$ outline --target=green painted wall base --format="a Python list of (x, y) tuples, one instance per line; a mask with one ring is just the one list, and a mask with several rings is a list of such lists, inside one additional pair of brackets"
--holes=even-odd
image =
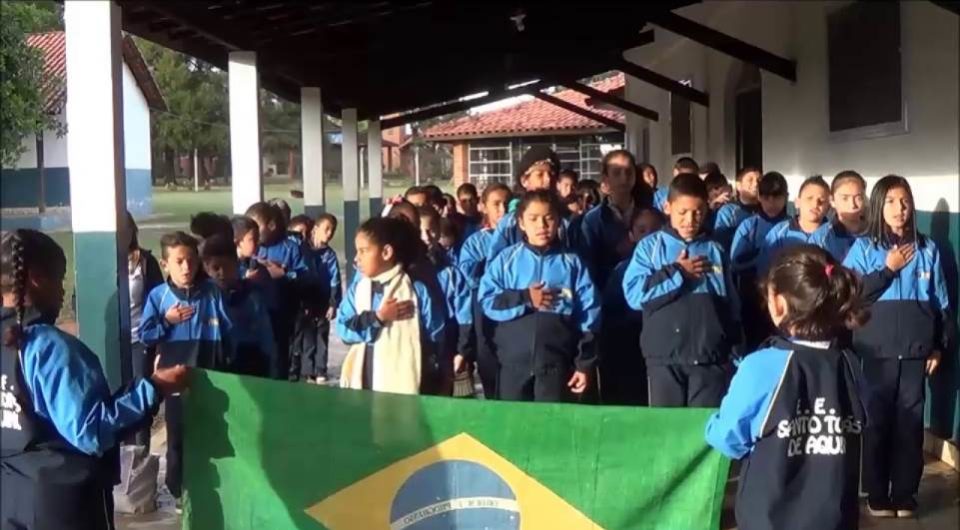
[(383, 201), (382, 197), (369, 197), (369, 217), (379, 216), (383, 208)]
[(304, 214), (313, 219), (316, 220), (317, 217), (325, 212), (325, 205), (304, 205)]
[(129, 303), (125, 293), (121, 302), (119, 298), (117, 238), (114, 232), (74, 233), (76, 280), (76, 310), (80, 339), (99, 357), (111, 388), (116, 389), (122, 382), (122, 363), (129, 362), (130, 342)]
[(345, 200), (343, 210), (344, 242), (345, 251), (344, 258), (346, 262), (347, 274), (346, 278), (348, 283), (354, 274), (354, 259), (356, 255), (356, 249), (355, 238), (360, 222), (359, 200)]

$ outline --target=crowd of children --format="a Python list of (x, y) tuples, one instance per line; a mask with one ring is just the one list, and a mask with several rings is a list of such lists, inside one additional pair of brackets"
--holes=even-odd
[[(819, 175), (803, 181), (789, 215), (787, 181), (780, 173), (749, 167), (738, 170), (732, 187), (716, 165), (678, 159), (670, 183), (659, 182), (657, 170), (624, 150), (609, 151), (602, 160), (600, 182), (582, 179), (546, 147), (536, 146), (522, 155), (514, 186), (495, 182), (480, 190), (468, 183), (457, 188), (455, 197), (432, 185), (412, 188), (358, 228), (354, 275), (343, 290), (339, 259), (330, 244), (338, 225), (334, 215), (293, 216), (285, 201), (259, 202), (234, 219), (204, 211), (191, 219), (190, 233), (173, 232), (161, 239), (160, 260), (166, 281), (152, 255), (138, 246), (133, 218), (126, 221), (133, 352), (126, 371), (133, 386), (125, 393), (107, 397), (100, 367), (90, 365), (81, 403), (98, 408), (101, 425), (89, 433), (60, 422), (73, 408), (43, 401), (43, 373), (69, 373), (94, 362), (83, 345), (48, 326), (59, 307), (56, 294), (64, 273), (60, 248), (40, 233), (20, 230), (3, 236), (4, 341), (3, 376), (34, 397), (25, 430), (10, 445), (4, 429), (4, 460), (40, 438), (102, 456), (124, 432), (140, 432), (164, 393), (168, 431), (167, 486), (179, 497), (183, 448), (180, 401), (184, 365), (284, 380), (327, 383), (331, 325), (349, 349), (339, 377), (341, 387), (411, 394), (470, 395), (475, 373), (488, 399), (719, 408), (707, 427), (707, 442), (732, 457), (749, 459), (742, 475), (759, 477), (740, 490), (741, 502), (770, 508), (737, 514), (742, 528), (848, 528), (855, 511), (860, 430), (864, 430), (864, 483), (871, 512), (879, 516), (912, 515), (921, 471), (923, 383), (955, 336), (938, 248), (917, 230), (910, 184), (900, 176), (879, 180), (867, 205), (865, 180), (854, 171), (843, 171), (829, 184)], [(798, 445), (797, 419), (828, 414), (839, 426), (822, 448)], [(811, 513), (781, 508), (778, 500), (791, 495)], [(85, 463), (101, 490), (110, 484), (93, 463)], [(814, 485), (815, 475), (837, 477), (829, 489)], [(36, 356), (41, 348), (54, 348), (62, 361)], [(810, 454), (831, 454), (833, 459), (803, 459)], [(59, 435), (39, 426), (51, 422)]]

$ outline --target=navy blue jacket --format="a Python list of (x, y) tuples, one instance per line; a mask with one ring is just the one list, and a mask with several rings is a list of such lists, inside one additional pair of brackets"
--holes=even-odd
[(786, 212), (779, 216), (771, 218), (761, 211), (746, 219), (738, 226), (734, 235), (730, 249), (730, 259), (732, 271), (736, 274), (756, 272), (757, 262), (764, 245), (766, 236), (773, 227), (786, 220)]
[(955, 320), (950, 311), (947, 289), (939, 252), (935, 243), (928, 237), (920, 236), (913, 259), (900, 271), (894, 272), (884, 266), (889, 246), (875, 243), (866, 237), (858, 238), (842, 263), (862, 276), (864, 297), (871, 303), (871, 318), (864, 326), (854, 331), (853, 342), (855, 351), (862, 356), (877, 358), (926, 358), (935, 350), (945, 352), (948, 345), (953, 344), (956, 334)]
[[(160, 366), (167, 367), (178, 364), (211, 369), (223, 369), (229, 365), (230, 346), (226, 343), (232, 332), (232, 324), (227, 313), (220, 290), (211, 280), (204, 280), (190, 290), (177, 287), (169, 280), (151, 291), (144, 306), (140, 330), (140, 341), (147, 346), (156, 346), (160, 357)], [(173, 325), (166, 320), (165, 313), (177, 303), (194, 307), (195, 312), (189, 320)]]
[(605, 286), (612, 271), (626, 256), (620, 254), (620, 250), (626, 241), (629, 241), (630, 218), (623, 220), (605, 198), (601, 204), (585, 213), (580, 219), (579, 224), (578, 253), (590, 269), (592, 279), (597, 286)]
[(310, 279), (305, 283), (312, 287), (313, 296), (304, 300), (309, 303), (318, 305), (322, 308), (332, 307), (335, 311), (342, 299), (342, 290), (340, 268), (337, 253), (331, 246), (318, 249), (308, 248), (304, 250), (304, 257), (311, 275)]
[(230, 349), (228, 363), (236, 371), (242, 366), (249, 366), (257, 362), (248, 356), (257, 356), (262, 363), (275, 358), (277, 348), (267, 308), (261, 292), (248, 281), (240, 281), (236, 287), (223, 293), (225, 309), (232, 325), (229, 344)]
[(299, 279), (309, 279), (311, 271), (303, 257), (301, 244), (295, 238), (285, 237), (270, 245), (259, 245), (256, 258), (275, 262), (284, 267), (286, 276), (274, 280), (270, 280), (264, 283), (263, 290), (268, 308), (272, 313), (286, 306), (290, 293), (290, 284)]
[(830, 226), (829, 222), (824, 222), (812, 233), (808, 234), (800, 228), (797, 218), (793, 217), (778, 224), (768, 231), (758, 257), (757, 264), (757, 274), (765, 274), (773, 258), (779, 250), (801, 244), (813, 244), (822, 238), (825, 231), (829, 230)]
[[(563, 251), (559, 244), (547, 249), (536, 249), (524, 242), (510, 246), (490, 261), (482, 279), (477, 297), (487, 317), (500, 323), (496, 329), (497, 356), (504, 365), (537, 373), (567, 369), (574, 366), (580, 371), (589, 372), (596, 362), (595, 334), (600, 330), (600, 303), (595, 287), (584, 264), (577, 255)], [(546, 288), (558, 290), (559, 296), (555, 306), (548, 310), (536, 310), (531, 305), (528, 288), (542, 281)]]
[(719, 410), (708, 420), (705, 436), (709, 444), (730, 458), (745, 460), (741, 468), (736, 510), (738, 528), (745, 530), (801, 530), (814, 529), (845, 530), (857, 527), (860, 435), (865, 421), (864, 407), (861, 403), (858, 364), (844, 352), (831, 347), (829, 342), (817, 343), (777, 338), (745, 358), (739, 366)]
[[(641, 349), (649, 364), (705, 364), (726, 362), (741, 341), (739, 297), (732, 285), (731, 276), (725, 255), (720, 245), (703, 234), (688, 242), (683, 240), (670, 226), (649, 235), (639, 242), (624, 276), (622, 285), (627, 302), (632, 309), (643, 311), (644, 326), (641, 336)], [(676, 260), (684, 249), (689, 257), (706, 256), (713, 265), (713, 270), (699, 279), (686, 278)]]

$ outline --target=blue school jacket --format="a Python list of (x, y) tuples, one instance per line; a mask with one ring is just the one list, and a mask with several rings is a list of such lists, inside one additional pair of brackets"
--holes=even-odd
[(849, 232), (841, 222), (835, 220), (828, 223), (829, 227), (825, 230), (817, 232), (811, 242), (827, 251), (838, 261), (842, 262), (853, 245), (860, 235)]
[(654, 200), (654, 207), (661, 212), (665, 211), (664, 210), (664, 205), (667, 201), (669, 196), (669, 185), (660, 185), (655, 188), (653, 202)]
[[(641, 336), (641, 349), (649, 364), (705, 364), (726, 362), (741, 340), (739, 299), (731, 281), (731, 275), (724, 252), (720, 245), (703, 233), (687, 243), (670, 226), (644, 238), (637, 246), (625, 272), (622, 285), (627, 303), (632, 308), (643, 312), (644, 327)], [(706, 256), (713, 265), (713, 270), (699, 279), (690, 279), (684, 276), (675, 261), (684, 249), (691, 256)]]
[[(383, 291), (373, 288), (371, 310), (358, 312), (356, 304), (356, 287), (361, 276), (359, 270), (355, 275), (339, 308), (335, 322), (337, 334), (345, 344), (365, 343), (372, 345), (376, 340), (383, 325), (376, 317), (376, 312), (383, 300)], [(443, 340), (446, 321), (445, 311), (437, 311), (428, 290), (427, 286), (419, 280), (414, 280), (413, 285), (417, 297), (421, 332), (421, 343), (428, 347), (423, 351), (437, 352)]]
[(860, 436), (865, 420), (864, 408), (860, 400), (858, 365), (844, 352), (830, 347), (829, 343), (813, 343), (776, 338), (767, 343), (765, 347), (747, 356), (739, 366), (719, 410), (708, 421), (705, 434), (707, 443), (732, 459), (745, 459), (741, 468), (736, 513), (738, 527), (745, 530), (788, 530), (857, 528)]
[(801, 229), (795, 216), (779, 223), (769, 230), (765, 238), (757, 260), (757, 270), (759, 274), (765, 274), (773, 258), (779, 250), (801, 244), (814, 244), (823, 237), (823, 233), (828, 230), (830, 226), (829, 222), (824, 222), (812, 233), (808, 234)]
[[(516, 216), (516, 209), (505, 214), (494, 230), (493, 235), (487, 249), (486, 259), (489, 262), (501, 252), (508, 247), (524, 241), (523, 234), (519, 226)], [(565, 217), (560, 220), (559, 234), (559, 238), (564, 249), (576, 249), (576, 244), (574, 230), (571, 229), (571, 221)]]
[(725, 250), (729, 252), (736, 232), (741, 223), (747, 219), (756, 212), (757, 207), (748, 207), (736, 201), (725, 204), (715, 211), (712, 220), (712, 238), (719, 243)]
[[(181, 364), (202, 368), (223, 369), (228, 365), (230, 348), (226, 343), (232, 332), (232, 324), (227, 313), (220, 290), (211, 280), (205, 280), (188, 290), (176, 286), (169, 280), (151, 291), (144, 305), (140, 330), (140, 341), (147, 346), (156, 346), (160, 357), (160, 366), (165, 367)], [(177, 303), (194, 306), (195, 312), (189, 320), (172, 325), (165, 318), (166, 312)]]
[(303, 256), (301, 245), (295, 236), (287, 236), (270, 245), (259, 245), (257, 253), (258, 258), (276, 262), (285, 268), (285, 276), (274, 280), (270, 279), (263, 284), (263, 291), (268, 308), (273, 313), (288, 304), (287, 296), (280, 285), (302, 278), (309, 278), (310, 270)]
[[(559, 370), (565, 370), (575, 365), (578, 370), (586, 372), (592, 370), (596, 360), (594, 337), (600, 326), (600, 303), (598, 294), (586, 267), (576, 254), (564, 251), (560, 243), (548, 249), (537, 249), (524, 242), (510, 246), (490, 261), (481, 281), (477, 297), (486, 316), (499, 323), (496, 328), (495, 337), (499, 359), (504, 365), (538, 374)], [(536, 310), (531, 308), (528, 287), (542, 281), (547, 288), (559, 290), (559, 300), (553, 308), (548, 310)]]
[(592, 279), (597, 286), (605, 286), (612, 271), (624, 257), (618, 252), (618, 248), (629, 239), (629, 220), (621, 221), (606, 197), (598, 207), (592, 209), (581, 216), (579, 224), (578, 253), (590, 269)]
[(304, 258), (311, 272), (311, 284), (316, 286), (316, 302), (324, 306), (336, 309), (342, 299), (342, 289), (340, 268), (337, 253), (332, 247), (328, 246), (320, 249), (305, 248)]
[(780, 216), (769, 218), (761, 211), (744, 220), (736, 229), (730, 249), (730, 259), (732, 272), (736, 274), (745, 273), (751, 273), (756, 271), (757, 261), (764, 244), (766, 236), (773, 227), (786, 219), (785, 210)]
[(476, 291), (478, 287), (485, 268), (487, 252), (493, 236), (494, 229), (490, 228), (484, 228), (474, 233), (465, 240), (461, 248), (459, 258), (457, 265), (464, 276), (472, 291)]
[(939, 252), (936, 245), (930, 238), (920, 235), (914, 257), (902, 270), (894, 272), (884, 266), (889, 246), (875, 243), (868, 237), (858, 238), (845, 258), (843, 265), (857, 272), (863, 280), (863, 295), (870, 304), (871, 318), (864, 326), (854, 331), (853, 342), (855, 351), (862, 356), (876, 358), (927, 358), (935, 349), (945, 353), (948, 344), (952, 344), (956, 334), (955, 319), (951, 316), (947, 289)]
[(447, 338), (445, 344), (446, 353), (455, 352), (472, 359), (474, 355), (473, 348), (473, 327), (472, 292), (465, 278), (458, 268), (450, 264), (438, 268), (437, 279), (444, 295), (445, 306), (447, 311)]
[(262, 362), (273, 358), (277, 355), (277, 349), (267, 308), (261, 292), (248, 281), (240, 281), (235, 288), (227, 290), (223, 294), (225, 308), (232, 325), (229, 344), (230, 348), (229, 363), (232, 368), (251, 364), (252, 359), (244, 359), (244, 356), (258, 356)]

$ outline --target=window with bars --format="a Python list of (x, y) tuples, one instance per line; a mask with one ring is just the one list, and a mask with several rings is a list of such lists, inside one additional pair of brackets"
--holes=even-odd
[(482, 188), (491, 183), (498, 182), (509, 185), (513, 178), (513, 147), (510, 140), (499, 144), (490, 144), (482, 143), (475, 145), (471, 143), (469, 147), (469, 181)]

